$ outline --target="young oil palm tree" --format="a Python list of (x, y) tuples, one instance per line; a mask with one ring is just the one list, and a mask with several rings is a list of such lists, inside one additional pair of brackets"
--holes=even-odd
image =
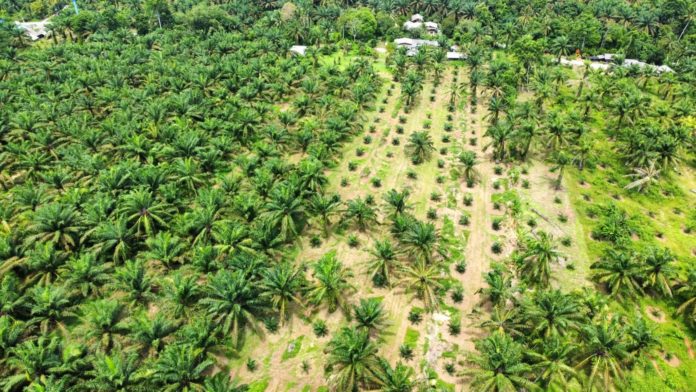
[(464, 151), (457, 157), (458, 161), (458, 167), (460, 171), (461, 175), (467, 184), (473, 184), (478, 180), (480, 175), (476, 168), (477, 160), (476, 153), (472, 151)]
[(354, 223), (360, 231), (366, 231), (369, 227), (377, 222), (377, 215), (375, 209), (368, 204), (367, 202), (360, 198), (356, 198), (348, 201), (344, 215), (344, 219)]
[(327, 237), (329, 232), (329, 228), (331, 225), (331, 217), (338, 213), (338, 210), (340, 206), (340, 198), (337, 194), (332, 196), (320, 194), (315, 194), (309, 199), (309, 203), (307, 209), (309, 213), (319, 218), (324, 236)]
[(114, 300), (102, 299), (85, 304), (82, 308), (82, 324), (85, 338), (97, 352), (110, 353), (116, 342), (119, 335), (124, 335), (127, 331), (124, 319), (126, 314), (122, 305)]
[(380, 300), (376, 298), (371, 298), (367, 299), (361, 298), (358, 306), (354, 306), (353, 311), (354, 319), (356, 320), (358, 328), (365, 329), (369, 332), (370, 336), (376, 336), (388, 326), (388, 317)]
[(407, 189), (400, 192), (395, 189), (391, 189), (384, 194), (384, 200), (387, 204), (391, 211), (390, 216), (393, 217), (407, 213), (412, 207), (409, 205), (408, 200), (410, 193)]
[(176, 332), (179, 326), (178, 323), (172, 321), (163, 312), (159, 312), (153, 316), (142, 314), (135, 317), (133, 321), (129, 326), (129, 337), (136, 344), (141, 355), (151, 357), (159, 353), (166, 345), (168, 337)]
[(637, 255), (623, 250), (609, 249), (604, 257), (598, 261), (592, 264), (590, 268), (594, 270), (593, 277), (596, 281), (607, 286), (610, 295), (620, 298), (631, 298), (642, 292), (642, 288), (638, 280), (640, 276), (640, 270), (637, 261)]
[(420, 132), (415, 132), (410, 135), (409, 140), (405, 147), (405, 151), (410, 157), (414, 164), (420, 164), (424, 162), (429, 161), (434, 150), (434, 145), (430, 134), (426, 131), (418, 131)]
[(380, 357), (379, 362), (379, 371), (375, 373), (376, 382), (379, 386), (379, 390), (383, 392), (411, 392), (418, 386), (418, 382), (415, 378), (415, 372), (411, 367), (399, 362), (393, 367), (384, 359)]
[(531, 299), (523, 303), (523, 311), (520, 312), (520, 317), (525, 320), (532, 334), (544, 338), (557, 335), (566, 335), (579, 328), (582, 323), (582, 315), (579, 310), (579, 306), (571, 294), (565, 294), (558, 290), (552, 290), (548, 291), (536, 291)]
[(676, 259), (669, 249), (653, 247), (647, 250), (643, 256), (643, 263), (641, 277), (643, 287), (666, 297), (672, 297), (672, 284), (677, 272), (673, 265)]
[(138, 390), (139, 386), (144, 388), (143, 381), (143, 374), (138, 372), (139, 364), (137, 355), (133, 353), (128, 354), (120, 353), (110, 355), (100, 354), (96, 355), (92, 363), (93, 368), (87, 372), (88, 378), (86, 384), (89, 388), (96, 391), (113, 392), (118, 392), (130, 390)]
[(439, 239), (438, 231), (432, 223), (427, 223), (415, 220), (410, 224), (400, 239), (406, 252), (413, 257), (416, 261), (428, 264), (433, 261)]
[(620, 321), (616, 318), (605, 318), (599, 322), (585, 325), (582, 330), (582, 354), (576, 368), (585, 371), (587, 378), (586, 384), (588, 389), (597, 388), (607, 391), (612, 390), (614, 383), (622, 378), (624, 374), (625, 361), (629, 358), (628, 347), (624, 337), (624, 332)]
[(538, 375), (535, 381), (539, 383), (541, 388), (548, 391), (559, 391), (566, 390), (569, 386), (570, 381), (577, 377), (577, 371), (571, 366), (577, 347), (566, 337), (554, 335), (547, 338), (539, 339), (535, 344), (535, 348), (526, 353), (532, 363), (532, 371), (537, 373)]

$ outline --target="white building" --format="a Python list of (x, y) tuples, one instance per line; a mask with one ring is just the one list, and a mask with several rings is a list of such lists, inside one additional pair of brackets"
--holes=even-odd
[(423, 15), (417, 14), (413, 14), (410, 21), (405, 22), (403, 26), (405, 30), (409, 30), (423, 29), (432, 35), (437, 35), (439, 32), (439, 26), (436, 22), (424, 21)]
[(462, 60), (466, 59), (466, 55), (464, 53), (453, 51), (449, 51), (451, 52), (447, 52), (446, 55), (447, 60)]
[(30, 37), (32, 41), (47, 37), (49, 33), (47, 26), (49, 19), (44, 19), (46, 20), (31, 22), (14, 22), (19, 29), (24, 31), (26, 35)]
[(294, 45), (289, 49), (292, 53), (303, 56), (306, 54), (307, 46), (298, 45)]

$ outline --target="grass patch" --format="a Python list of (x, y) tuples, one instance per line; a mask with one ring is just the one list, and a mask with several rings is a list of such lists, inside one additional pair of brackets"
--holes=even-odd
[(410, 347), (415, 348), (418, 342), (420, 336), (420, 332), (410, 327), (408, 327), (404, 338), (404, 344), (409, 346)]
[(247, 392), (264, 392), (267, 388), (269, 384), (269, 377), (265, 377), (262, 379), (251, 382), (248, 386), (248, 388)]
[(300, 351), (302, 347), (302, 341), (305, 336), (300, 336), (288, 343), (288, 348), (292, 348), (290, 350), (286, 349), (282, 355), (281, 361), (285, 361), (292, 358), (296, 357)]

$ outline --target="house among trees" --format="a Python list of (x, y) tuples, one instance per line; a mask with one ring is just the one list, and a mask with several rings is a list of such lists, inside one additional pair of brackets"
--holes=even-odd
[(410, 31), (412, 30), (423, 29), (431, 35), (437, 35), (439, 32), (439, 26), (436, 22), (424, 21), (423, 15), (415, 14), (411, 16), (411, 20), (404, 23), (404, 29)]
[(20, 22), (14, 21), (17, 28), (24, 31), (26, 35), (28, 35), (32, 41), (35, 41), (44, 38), (48, 36), (48, 32), (47, 25), (50, 19), (45, 19), (41, 21), (29, 22)]
[(447, 60), (451, 60), (453, 61), (458, 60), (462, 60), (466, 59), (466, 55), (463, 53), (454, 51), (450, 51), (446, 53), (446, 56)]
[(305, 56), (307, 48), (307, 46), (299, 45), (294, 45), (289, 49), (291, 53), (302, 56)]
[(406, 56), (413, 56), (417, 53), (420, 46), (426, 46), (439, 47), (439, 43), (433, 40), (429, 40), (406, 38), (399, 38), (394, 40), (394, 43), (399, 47), (403, 47), (407, 49)]

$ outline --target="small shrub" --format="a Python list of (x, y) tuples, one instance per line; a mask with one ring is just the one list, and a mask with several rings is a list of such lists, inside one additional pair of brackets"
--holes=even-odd
[(358, 163), (354, 161), (350, 161), (348, 164), (348, 170), (351, 171), (351, 172), (356, 170), (358, 166)]
[(459, 224), (463, 226), (468, 226), (470, 223), (470, 216), (467, 214), (463, 214), (459, 219)]
[(554, 203), (557, 204), (562, 204), (562, 199), (561, 201), (560, 197), (556, 196), (554, 199)]
[(492, 221), (492, 229), (496, 231), (500, 230), (503, 219), (502, 217), (494, 217)]
[(444, 131), (449, 132), (451, 132), (453, 129), (453, 124), (448, 122), (444, 124)]
[(448, 151), (449, 150), (445, 147), (441, 147), (443, 148), (440, 148), (439, 153), (444, 156), (445, 155), (447, 155)]
[(497, 240), (493, 242), (493, 243), (491, 246), (491, 250), (494, 254), (498, 254), (502, 253), (503, 247), (501, 242)]
[(525, 189), (529, 189), (530, 187), (530, 185), (529, 180), (525, 179), (523, 179), (521, 183), (522, 187)]
[(537, 222), (535, 218), (529, 218), (527, 221), (527, 225), (531, 228), (535, 228), (537, 226)]
[(577, 269), (576, 268), (575, 263), (571, 263), (573, 262), (566, 264), (566, 269), (569, 270), (573, 271)]
[(356, 149), (356, 155), (359, 157), (363, 156), (365, 152), (365, 149), (361, 147)]
[(392, 140), (392, 145), (396, 146), (400, 145), (400, 139), (396, 137), (395, 136)]
[(396, 129), (396, 133), (399, 134), (403, 134), (404, 132), (404, 127), (399, 125), (397, 125), (395, 129)]
[(435, 101), (436, 97), (435, 95), (430, 95), (430, 101), (433, 102)]
[(469, 145), (472, 146), (476, 146), (477, 144), (477, 138), (474, 137), (469, 139)]
[(467, 188), (473, 188), (475, 185), (475, 180), (472, 178), (467, 178), (466, 180), (466, 184)]
[(312, 328), (314, 333), (317, 337), (323, 337), (327, 335), (328, 333), (328, 328), (325, 321), (320, 319), (318, 319), (312, 324)]
[(521, 170), (521, 174), (526, 175), (528, 174), (528, 169), (527, 167), (523, 167)]
[(559, 222), (564, 223), (568, 222), (568, 217), (567, 215), (563, 213), (559, 213), (557, 217), (559, 221)]
[(495, 166), (494, 169), (494, 173), (497, 175), (502, 175), (503, 172), (503, 168), (500, 166)]
[(359, 241), (358, 237), (354, 234), (350, 234), (348, 237), (348, 243), (349, 247), (354, 248), (358, 246), (359, 245)]
[(459, 260), (455, 265), (455, 271), (461, 274), (465, 273), (467, 265), (465, 260)]
[[(383, 104), (387, 104), (388, 102), (388, 98), (383, 98), (382, 101)], [(390, 91), (388, 91), (388, 95), (390, 95)]]
[(349, 185), (348, 179), (344, 177), (344, 178), (341, 179), (340, 184), (341, 187), (345, 187)]
[(409, 345), (403, 344), (399, 347), (399, 353), (400, 357), (407, 361), (412, 359), (413, 357), (413, 349)]
[(371, 143), (372, 141), (372, 137), (369, 135), (367, 135), (363, 137), (363, 143), (366, 144), (366, 145)]
[(571, 237), (567, 236), (565, 236), (561, 238), (560, 243), (564, 246), (569, 247), (570, 245), (571, 247), (572, 241)]
[(409, 311), (408, 318), (409, 322), (410, 322), (415, 325), (419, 324), (422, 320), (422, 315), (423, 311), (421, 309), (417, 308), (413, 308)]
[(463, 204), (466, 206), (471, 206), (473, 203), (473, 195), (469, 193), (465, 193), (463, 197)]
[[(427, 112), (426, 114), (426, 118), (429, 119), (433, 118), (432, 117), (432, 113), (431, 112)], [(434, 89), (433, 92), (434, 93), (435, 93)]]
[(437, 167), (441, 169), (445, 167), (445, 161), (442, 159), (438, 159), (437, 163)]
[(425, 120), (423, 123), (423, 128), (426, 129), (430, 129), (432, 124), (432, 121), (430, 120)]
[(278, 331), (279, 327), (279, 322), (277, 318), (275, 317), (269, 317), (265, 319), (264, 320), (264, 325), (266, 329), (269, 333), (274, 333)]
[(448, 135), (443, 135), (441, 139), (443, 143), (449, 143), (451, 140), (450, 136)]
[(437, 202), (441, 201), (442, 197), (440, 193), (436, 191), (433, 191), (430, 196), (430, 200), (433, 201)]
[(451, 296), (452, 300), (456, 303), (460, 303), (463, 301), (464, 295), (464, 291), (462, 287), (458, 286), (453, 289)]
[(456, 336), (460, 334), (461, 332), (461, 322), (458, 318), (454, 318), (450, 320), (448, 328), (449, 330), (450, 335)]
[(437, 210), (434, 208), (429, 208), (426, 214), (426, 215), (428, 219), (433, 220), (437, 219)]
[(382, 186), (382, 182), (380, 178), (376, 177), (373, 177), (371, 180), (372, 186), (376, 188), (378, 188)]
[(493, 189), (498, 190), (500, 189), (500, 182), (499, 180), (495, 180), (493, 183)]
[(501, 205), (500, 202), (496, 201), (494, 203), (493, 201), (493, 206), (494, 210), (499, 210), (501, 209)]
[(315, 235), (311, 237), (310, 242), (310, 246), (314, 248), (316, 248), (320, 247), (322, 242), (320, 238), (317, 236)]
[(392, 158), (394, 154), (392, 154), (394, 153), (390, 151), (389, 152), (388, 151), (386, 155), (388, 158)]
[[(374, 125), (370, 125), (368, 129), (370, 133), (374, 133), (376, 130), (376, 126)], [(370, 136), (365, 136), (368, 137)], [(368, 144), (367, 142), (366, 144)]]
[(454, 363), (450, 363), (452, 362), (445, 364), (445, 370), (450, 376), (454, 374), (456, 369)]
[(410, 179), (414, 180), (417, 179), (417, 174), (415, 170), (411, 169), (410, 168), (407, 172), (407, 178)]
[(379, 111), (379, 113), (384, 113), (386, 109), (385, 108), (384, 106), (380, 106)]
[(254, 372), (257, 368), (257, 363), (254, 359), (250, 358), (247, 359), (246, 365), (247, 369), (251, 372)]
[(405, 124), (407, 121), (407, 117), (402, 115), (400, 117), (399, 115), (398, 122), (401, 124)]
[(446, 119), (447, 117), (447, 121), (451, 121), (449, 122), (453, 121), (453, 115), (451, 114), (447, 114)]
[(445, 182), (446, 178), (446, 177), (442, 175), (438, 175), (436, 178), (436, 182), (439, 184), (443, 184)]
[(375, 203), (374, 195), (370, 194), (371, 195), (367, 195), (365, 199), (366, 204), (370, 205), (374, 205)]

